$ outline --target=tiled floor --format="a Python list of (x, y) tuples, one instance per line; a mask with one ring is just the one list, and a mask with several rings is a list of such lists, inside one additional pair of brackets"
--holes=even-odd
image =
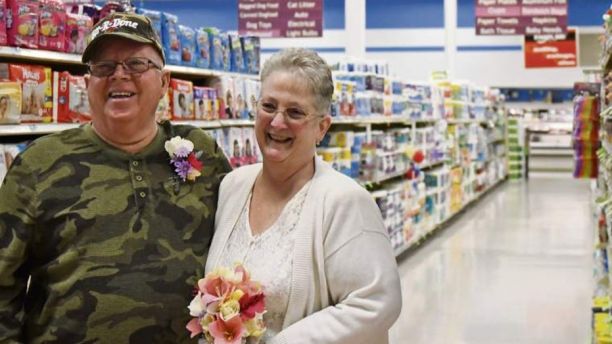
[(590, 339), (590, 310), (592, 287), (593, 224), (588, 180), (556, 179), (531, 179), (528, 183), (506, 182), (464, 213), (459, 219), (412, 254), (404, 258), (399, 264), (403, 293), (403, 308), (399, 319), (391, 330), (391, 343), (426, 344), (500, 344), (505, 343), (536, 344), (571, 344), (588, 343)]

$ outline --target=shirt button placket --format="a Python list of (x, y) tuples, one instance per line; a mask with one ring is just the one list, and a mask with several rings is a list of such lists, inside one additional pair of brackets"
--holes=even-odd
[(134, 190), (137, 195), (137, 199), (136, 202), (140, 205), (142, 205), (147, 196), (147, 191), (146, 193), (147, 187), (146, 182), (143, 176), (143, 171), (141, 162), (137, 160), (133, 160), (130, 164), (130, 174), (132, 179), (132, 183), (134, 187)]

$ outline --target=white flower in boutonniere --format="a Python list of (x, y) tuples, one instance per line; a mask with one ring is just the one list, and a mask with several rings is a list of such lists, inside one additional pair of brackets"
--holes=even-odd
[(200, 176), (203, 166), (202, 162), (198, 159), (202, 156), (202, 152), (194, 153), (194, 143), (178, 136), (176, 136), (165, 142), (165, 149), (170, 156), (170, 162), (174, 167), (177, 174), (183, 181), (188, 180), (193, 181)]

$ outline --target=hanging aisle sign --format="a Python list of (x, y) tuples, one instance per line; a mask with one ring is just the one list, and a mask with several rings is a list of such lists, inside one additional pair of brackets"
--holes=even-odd
[(567, 0), (475, 0), (475, 26), (477, 35), (531, 35), (562, 34), (566, 32), (567, 28)]
[(298, 1), (282, 0), (239, 0), (238, 5), (238, 15), (239, 33), (242, 35), (251, 35), (270, 38), (273, 37), (289, 37), (293, 38), (302, 37), (318, 37), (322, 36), (322, 15), (323, 11), (322, 0), (302, 0)]
[(577, 67), (577, 56), (576, 35), (575, 30), (571, 29), (565, 34), (542, 36), (526, 35), (524, 46), (525, 68), (552, 68), (573, 67)]

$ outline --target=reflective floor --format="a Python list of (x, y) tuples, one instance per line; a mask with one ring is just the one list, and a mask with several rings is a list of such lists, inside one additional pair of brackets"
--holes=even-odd
[(403, 308), (399, 319), (391, 330), (391, 343), (430, 344), (444, 344), (465, 343), (473, 344), (532, 343), (576, 344), (590, 342), (590, 311), (592, 288), (593, 221), (591, 214), (589, 180), (553, 179), (531, 179), (528, 183), (506, 182), (469, 209), (452, 224), (404, 259), (399, 264), (403, 293)]

